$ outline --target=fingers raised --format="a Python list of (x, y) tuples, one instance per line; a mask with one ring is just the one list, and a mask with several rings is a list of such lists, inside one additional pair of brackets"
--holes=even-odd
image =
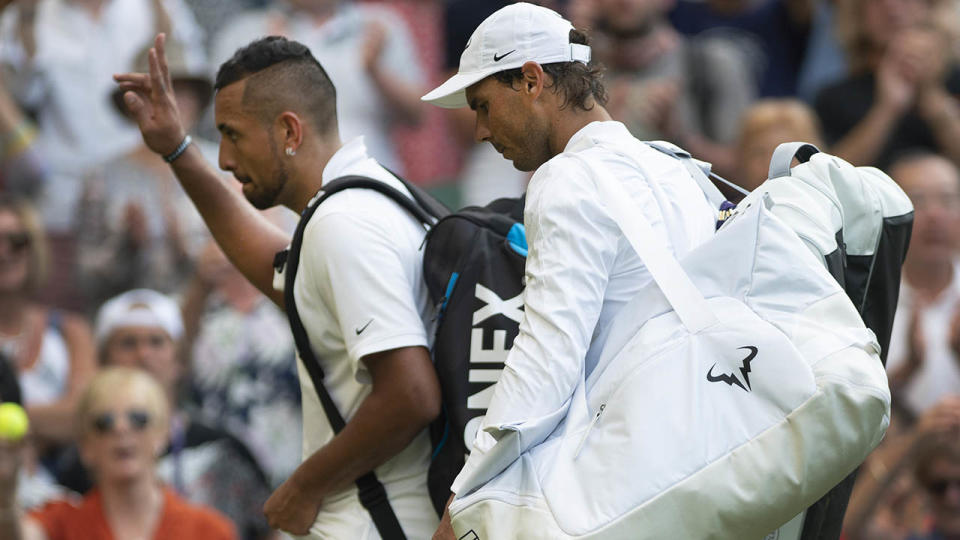
[(161, 75), (165, 88), (171, 88), (172, 84), (165, 52), (165, 45), (166, 37), (164, 33), (157, 34), (155, 41), (155, 48)]

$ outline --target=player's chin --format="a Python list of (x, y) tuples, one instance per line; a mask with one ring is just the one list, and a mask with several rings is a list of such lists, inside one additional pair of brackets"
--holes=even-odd
[(242, 191), (245, 197), (251, 205), (260, 210), (271, 208), (276, 204), (273, 194), (266, 193), (261, 190), (257, 189), (256, 185), (252, 182), (248, 182), (242, 185)]

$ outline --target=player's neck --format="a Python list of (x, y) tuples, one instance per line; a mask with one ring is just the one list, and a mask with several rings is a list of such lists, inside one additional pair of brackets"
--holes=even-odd
[(322, 187), (322, 174), (328, 163), (335, 153), (342, 147), (342, 143), (337, 135), (323, 139), (319, 139), (310, 144), (304, 144), (297, 152), (297, 159), (291, 161), (290, 179), (293, 183), (291, 197), (283, 204), (298, 214), (302, 213), (310, 201)]
[(592, 122), (613, 120), (603, 106), (595, 103), (589, 110), (578, 109), (569, 104), (566, 114), (557, 115), (549, 143), (551, 156), (555, 156), (563, 152), (572, 137), (583, 128)]

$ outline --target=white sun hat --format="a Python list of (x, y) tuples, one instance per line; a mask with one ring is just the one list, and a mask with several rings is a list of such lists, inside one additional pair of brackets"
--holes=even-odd
[(170, 297), (150, 289), (134, 289), (112, 298), (101, 307), (96, 318), (95, 335), (98, 344), (103, 345), (116, 329), (131, 327), (158, 327), (164, 330), (173, 341), (178, 341), (185, 332), (180, 308), (176, 301)]
[(569, 35), (574, 26), (557, 13), (547, 8), (526, 3), (517, 3), (502, 8), (491, 15), (480, 24), (471, 36), (461, 56), (458, 73), (420, 99), (443, 108), (460, 108), (468, 105), (465, 96), (465, 88), (495, 73), (520, 67), (529, 61), (545, 64), (576, 61), (589, 64), (591, 56), (590, 46), (570, 43)]

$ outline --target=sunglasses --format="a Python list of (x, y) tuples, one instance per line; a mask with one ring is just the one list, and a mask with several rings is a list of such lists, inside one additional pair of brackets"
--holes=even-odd
[(944, 479), (928, 482), (925, 486), (928, 492), (933, 496), (940, 497), (944, 496), (951, 485), (960, 490), (960, 478), (953, 478), (951, 479)]
[(8, 233), (0, 234), (0, 239), (6, 242), (12, 252), (19, 252), (30, 246), (30, 236), (25, 232), (14, 232), (12, 233)]
[[(93, 417), (91, 424), (92, 428), (99, 434), (107, 434), (116, 430), (117, 422), (117, 415), (113, 412), (104, 412)], [(133, 431), (137, 432), (141, 432), (150, 424), (151, 416), (148, 412), (141, 410), (133, 409), (126, 411), (125, 414), (128, 424)]]

